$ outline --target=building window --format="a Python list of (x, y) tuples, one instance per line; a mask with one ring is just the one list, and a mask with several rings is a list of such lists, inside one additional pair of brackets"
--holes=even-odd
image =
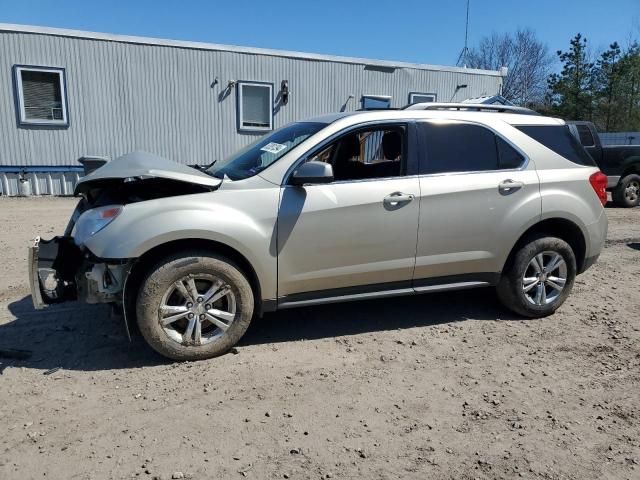
[(68, 118), (65, 79), (65, 71), (61, 68), (14, 66), (19, 124), (23, 125), (68, 126)]
[(268, 83), (246, 82), (238, 82), (237, 95), (237, 104), (238, 126), (238, 131), (269, 131), (273, 130), (273, 85)]
[(427, 93), (411, 92), (409, 95), (409, 104), (421, 103), (432, 102), (436, 102), (437, 96), (435, 93)]
[(391, 102), (392, 97), (388, 96), (376, 95), (363, 95), (361, 101), (363, 110), (367, 110), (386, 109), (390, 108)]

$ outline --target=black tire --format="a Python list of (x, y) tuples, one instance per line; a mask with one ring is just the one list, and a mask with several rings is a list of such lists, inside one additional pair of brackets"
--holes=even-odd
[(617, 186), (612, 193), (612, 198), (616, 206), (627, 208), (637, 207), (640, 203), (640, 175), (636, 174), (629, 174), (622, 178)]
[[(520, 315), (531, 318), (538, 318), (550, 315), (556, 311), (565, 301), (573, 286), (576, 274), (576, 262), (573, 250), (564, 240), (555, 237), (543, 236), (533, 236), (525, 241), (517, 250), (508, 263), (497, 287), (498, 298), (506, 308)], [(535, 256), (544, 252), (551, 252), (559, 254), (565, 262), (566, 268), (566, 281), (562, 290), (558, 295), (553, 289), (549, 290), (557, 295), (549, 304), (538, 305), (529, 300), (523, 289), (524, 284), (523, 280), (526, 272), (530, 275), (530, 263)], [(539, 288), (539, 282), (535, 288)], [(534, 291), (530, 295), (535, 295)], [(543, 284), (542, 288), (546, 288)]]
[[(174, 255), (163, 260), (151, 268), (141, 284), (137, 297), (136, 311), (138, 324), (143, 337), (152, 348), (163, 356), (176, 360), (191, 361), (211, 358), (223, 354), (233, 347), (245, 333), (252, 319), (254, 308), (254, 297), (252, 289), (246, 277), (239, 268), (226, 258), (212, 253), (200, 251), (191, 251)], [(160, 322), (161, 316), (160, 307), (173, 286), (183, 278), (210, 277), (220, 282), (232, 292), (235, 316), (226, 330), (218, 329), (212, 324), (205, 322), (200, 324), (204, 334), (206, 327), (211, 331), (212, 339), (207, 343), (199, 345), (179, 343), (176, 339), (171, 338)], [(179, 329), (178, 321), (170, 326)], [(189, 323), (186, 318), (179, 321)], [(205, 278), (196, 282), (206, 282)]]

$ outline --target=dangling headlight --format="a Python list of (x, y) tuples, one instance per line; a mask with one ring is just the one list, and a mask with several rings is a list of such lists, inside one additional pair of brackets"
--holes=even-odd
[(76, 245), (83, 245), (87, 239), (104, 228), (118, 216), (124, 207), (120, 205), (109, 205), (104, 207), (94, 208), (86, 211), (79, 217), (75, 227), (73, 236)]

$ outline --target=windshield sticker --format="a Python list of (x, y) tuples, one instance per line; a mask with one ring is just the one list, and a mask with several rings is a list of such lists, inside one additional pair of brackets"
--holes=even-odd
[(277, 154), (287, 148), (287, 146), (279, 143), (271, 142), (264, 146), (259, 150), (267, 152), (274, 154)]

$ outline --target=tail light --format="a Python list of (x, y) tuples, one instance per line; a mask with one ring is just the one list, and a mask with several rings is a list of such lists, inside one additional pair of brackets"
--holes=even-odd
[(592, 174), (589, 178), (589, 182), (597, 195), (603, 206), (608, 202), (606, 187), (607, 189), (608, 180), (606, 175), (599, 171)]

